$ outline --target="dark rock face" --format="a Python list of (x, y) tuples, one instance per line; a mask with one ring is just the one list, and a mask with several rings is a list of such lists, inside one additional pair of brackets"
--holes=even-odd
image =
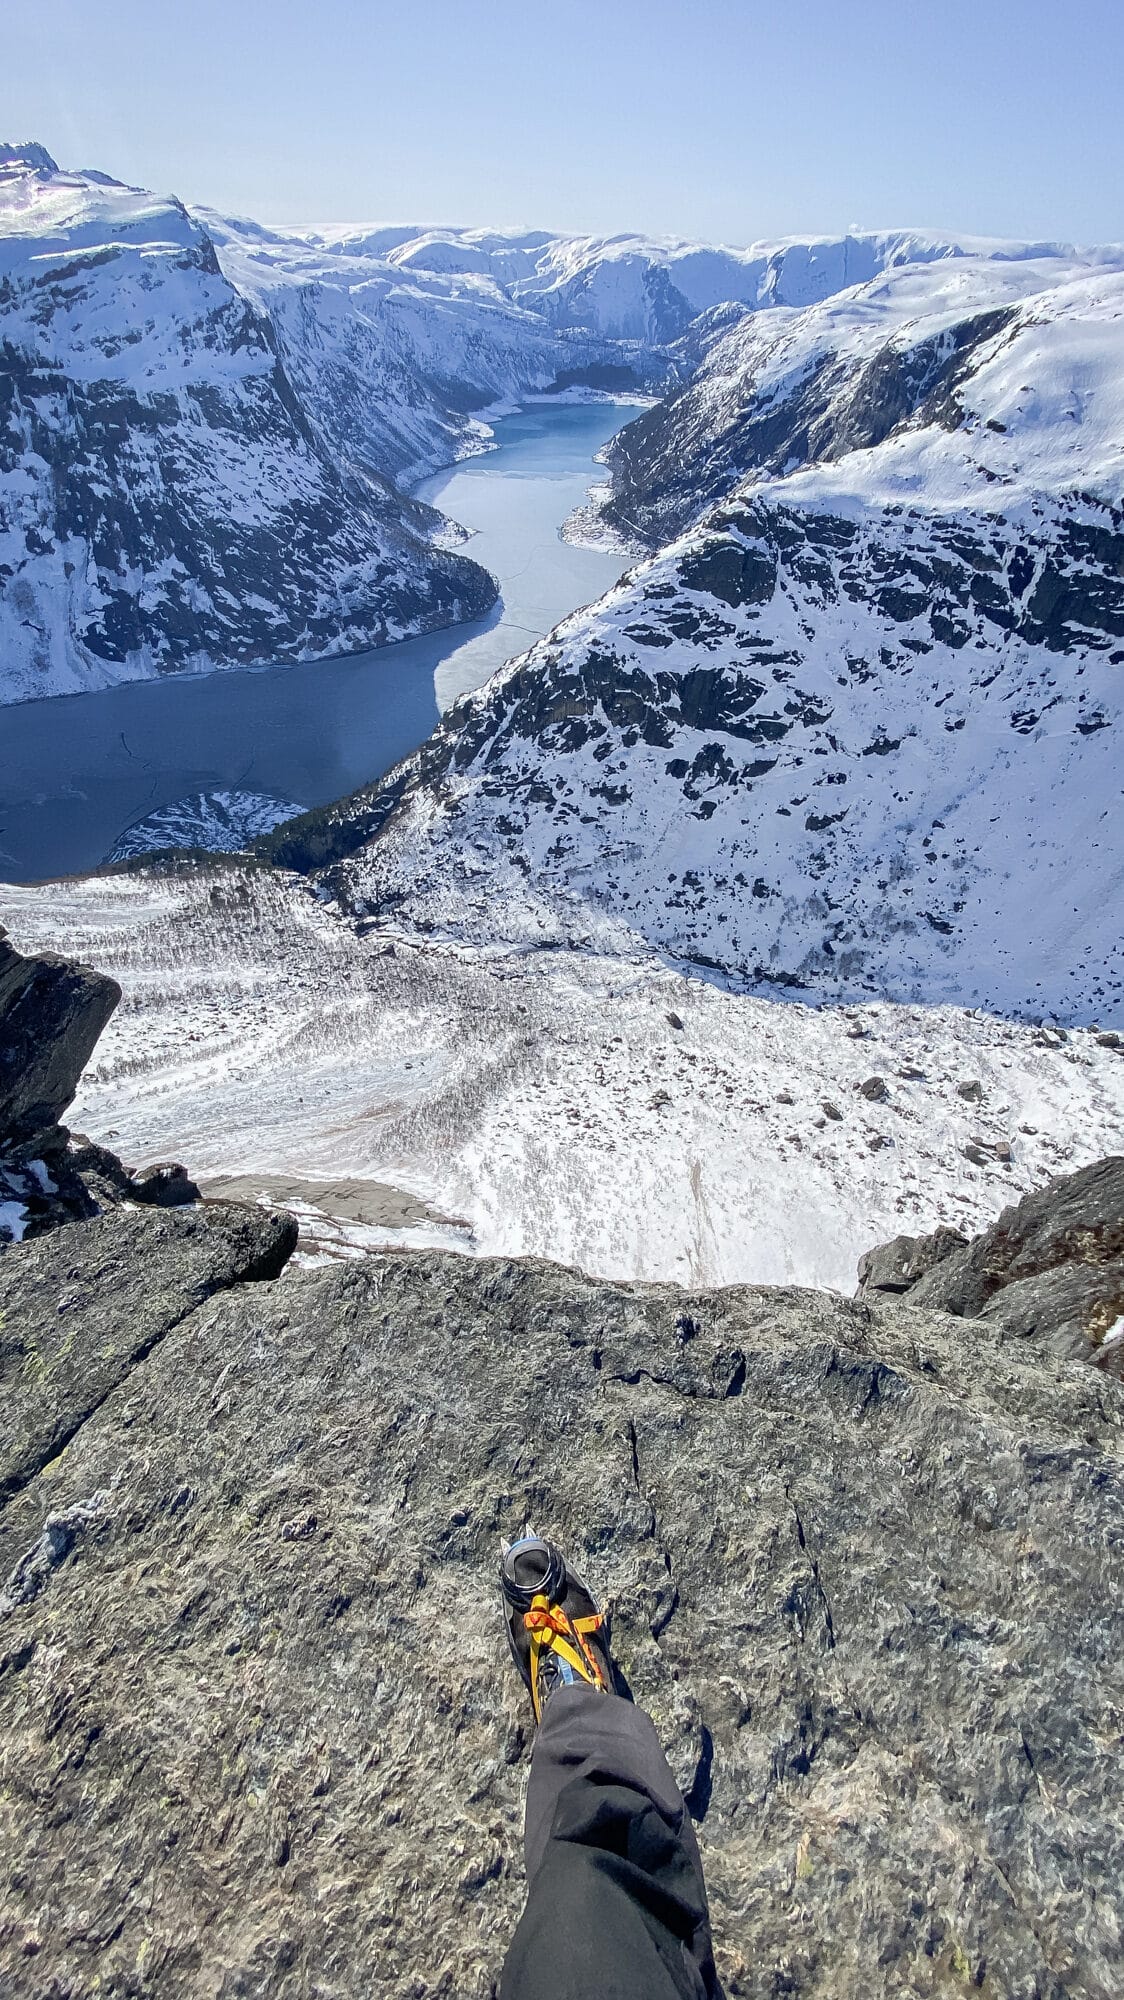
[(179, 1163), (165, 1163), (134, 1175), (113, 1152), (78, 1135), (70, 1137), (59, 1127), (28, 1142), (18, 1159), (0, 1152), (0, 1201), (14, 1204), (21, 1213), (17, 1230), (0, 1222), (0, 1248), (7, 1239), (28, 1240), (69, 1222), (85, 1221), (125, 1202), (168, 1208), (187, 1205), (200, 1199), (199, 1189)]
[(173, 1161), (155, 1165), (133, 1178), (132, 1187), (134, 1198), (143, 1203), (163, 1208), (173, 1208), (199, 1200), (199, 1190), (182, 1165)]
[(1109, 1157), (1068, 1177), (1056, 1179), (1003, 1211), (995, 1225), (969, 1243), (950, 1230), (922, 1239), (899, 1238), (866, 1254), (859, 1263), (859, 1294), (880, 1290), (908, 1293), (911, 1304), (982, 1319), (1060, 1356), (1085, 1357), (1112, 1375), (1124, 1375), (1124, 1157)]
[(690, 525), (704, 505), (724, 497), (748, 471), (779, 473), (812, 461), (829, 462), (880, 444), (906, 422), (956, 421), (955, 394), (980, 350), (1012, 321), (1011, 311), (976, 312), (946, 331), (903, 348), (899, 341), (888, 342), (857, 367), (828, 355), (795, 381), (787, 394), (759, 397), (756, 373), (750, 372), (720, 401), (706, 372), (623, 429), (605, 451), (612, 477), (612, 492), (602, 511), (607, 522), (656, 546)]
[(0, 1359), (7, 1422), (0, 1446), (0, 1499), (8, 1499), (64, 1448), (68, 1439), (131, 1368), (209, 1296), (241, 1282), (277, 1276), (295, 1247), (298, 1227), (291, 1217), (238, 1204), (214, 1203), (192, 1211), (153, 1215), (116, 1211), (13, 1249), (0, 1258), (0, 1307), (5, 1333)]
[[(127, 1169), (115, 1153), (79, 1134), (71, 1134), (64, 1158), (51, 1162), (59, 1184), (59, 1200), (70, 1207), (65, 1219), (84, 1220), (127, 1199), (138, 1200), (140, 1192)], [(28, 1236), (38, 1232), (34, 1224), (27, 1229)]]
[[(165, 1256), (186, 1254), (182, 1216), (149, 1214), (100, 1222), (7, 1252), (3, 1277), (46, 1342), (26, 1384), (29, 1402), (93, 1412), (0, 1513), (0, 1703), (10, 1867), (0, 1930), (0, 1983), (13, 2000), (90, 1992), (143, 1995), (491, 1995), (522, 1897), (521, 1806), (531, 1730), (493, 1596), (497, 1538), (527, 1521), (566, 1540), (616, 1606), (615, 1648), (637, 1698), (651, 1710), (700, 1828), (722, 1973), (731, 1996), (994, 1993), (1054, 2000), (1119, 1991), (1124, 1852), (1115, 1757), (1120, 1697), (1124, 1397), (1113, 1382), (946, 1314), (774, 1289), (694, 1295), (663, 1286), (607, 1286), (550, 1266), (400, 1255), (211, 1296), (106, 1373), (111, 1328), (141, 1327), (153, 1283), (177, 1312), (201, 1277), (166, 1282)], [(70, 1346), (54, 1329), (60, 1296), (86, 1283), (99, 1317), (71, 1316)]]
[(39, 1235), (64, 1223), (89, 1218), (124, 1201), (171, 1208), (198, 1200), (199, 1191), (180, 1164), (157, 1164), (135, 1177), (110, 1150), (70, 1136), (60, 1123), (99, 1036), (120, 999), (120, 988), (113, 979), (49, 953), (26, 956), (16, 951), (0, 929), (0, 1247), (14, 1237)]
[(51, 954), (28, 957), (17, 952), (0, 929), (0, 1147), (15, 1150), (56, 1125), (72, 1099), (94, 1045), (120, 999), (120, 988), (111, 978)]

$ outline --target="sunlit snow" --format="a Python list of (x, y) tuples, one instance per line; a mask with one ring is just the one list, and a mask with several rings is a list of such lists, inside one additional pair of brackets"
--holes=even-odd
[[(312, 1245), (434, 1240), (489, 1254), (540, 1254), (609, 1275), (708, 1283), (784, 1281), (852, 1289), (858, 1254), (888, 1236), (951, 1224), (971, 1233), (1024, 1191), (1118, 1147), (1124, 1114), (1124, 1057), (1086, 1030), (1065, 1035), (954, 1007), (817, 1007), (740, 996), (658, 965), (563, 951), (530, 954), (427, 947), (377, 928), (362, 939), (302, 883), (227, 869), (183, 882), (112, 878), (4, 893), (0, 909), (17, 945), (62, 948), (114, 974), (126, 994), (99, 1045), (69, 1119), (137, 1164), (180, 1156), (196, 1176), (289, 1177), (330, 1187), (342, 1178), (400, 1188), (449, 1220), (445, 1230), (312, 1229)], [(884, 1102), (866, 1100), (857, 1087), (876, 1074), (889, 1086)], [(973, 1141), (989, 1160), (980, 1167), (963, 1153)], [(980, 1085), (981, 1103), (959, 1093), (963, 1083)]]

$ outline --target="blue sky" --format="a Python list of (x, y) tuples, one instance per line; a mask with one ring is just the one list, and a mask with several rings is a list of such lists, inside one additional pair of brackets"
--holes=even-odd
[(578, 1), (442, 0), (224, 0), (99, 0), (7, 9), (0, 67), (0, 137), (40, 139), (64, 165), (94, 165), (132, 182), (268, 221), (393, 220), (441, 223), (521, 223), (599, 233), (634, 228), (738, 243), (773, 234), (898, 224), (1085, 241), (1124, 239), (1121, 107), (1124, 102), (1123, 0), (727, 0)]

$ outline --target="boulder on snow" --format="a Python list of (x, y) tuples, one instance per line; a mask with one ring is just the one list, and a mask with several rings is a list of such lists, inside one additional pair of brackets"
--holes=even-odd
[(961, 1149), (963, 1157), (976, 1166), (989, 1166), (997, 1163), (1008, 1164), (1014, 1155), (1010, 1142), (1003, 1140), (990, 1140), (973, 1137), (967, 1141)]
[(200, 1190), (190, 1178), (185, 1167), (178, 1162), (167, 1162), (154, 1165), (133, 1176), (130, 1185), (131, 1197), (141, 1203), (164, 1208), (176, 1207), (200, 1200)]

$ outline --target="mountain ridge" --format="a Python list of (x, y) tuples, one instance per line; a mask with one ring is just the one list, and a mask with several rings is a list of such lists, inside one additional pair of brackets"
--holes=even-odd
[[(908, 268), (807, 311), (744, 318), (711, 347), (694, 382), (620, 433), (609, 453), (613, 481), (603, 511), (612, 524), (621, 467), (651, 502), (647, 538), (661, 545), (597, 605), (574, 615), (450, 713), (429, 744), (379, 788), (322, 815), (316, 860), (347, 909), (458, 937), (511, 942), (594, 940), (601, 950), (653, 949), (739, 979), (837, 999), (941, 1000), (1076, 1021), (1123, 1004), (1122, 895), (1115, 825), (1124, 635), (1124, 270), (963, 263), (950, 299), (941, 270)], [(299, 821), (268, 850), (299, 862)]]
[[(980, 243), (903, 230), (760, 244), (743, 251), (626, 235), (609, 238), (479, 230), (284, 231), (229, 218), (125, 186), (102, 172), (63, 173), (43, 146), (31, 142), (2, 148), (5, 376), (0, 501), (4, 670), (0, 698), (30, 698), (159, 673), (353, 651), (480, 614), (495, 591), (470, 562), (433, 545), (434, 517), (399, 488), (488, 440), (487, 410), (569, 384), (662, 391), (691, 376), (729, 315), (756, 320), (815, 307), (824, 297), (903, 268), (951, 271), (981, 263)], [(984, 262), (1009, 273), (1059, 247), (988, 240)], [(618, 511), (628, 448), (620, 445), (613, 469)], [(1087, 267), (1113, 262), (1109, 247), (1084, 254)]]
[(223, 277), (212, 243), (181, 203), (9, 160), (1, 167), (0, 330), (4, 356), (0, 410), (0, 699), (33, 699), (152, 675), (352, 650), (480, 614), (496, 599), (493, 579), (467, 559), (431, 547), (391, 490), (332, 460), (315, 434), (279, 360), (271, 326)]

